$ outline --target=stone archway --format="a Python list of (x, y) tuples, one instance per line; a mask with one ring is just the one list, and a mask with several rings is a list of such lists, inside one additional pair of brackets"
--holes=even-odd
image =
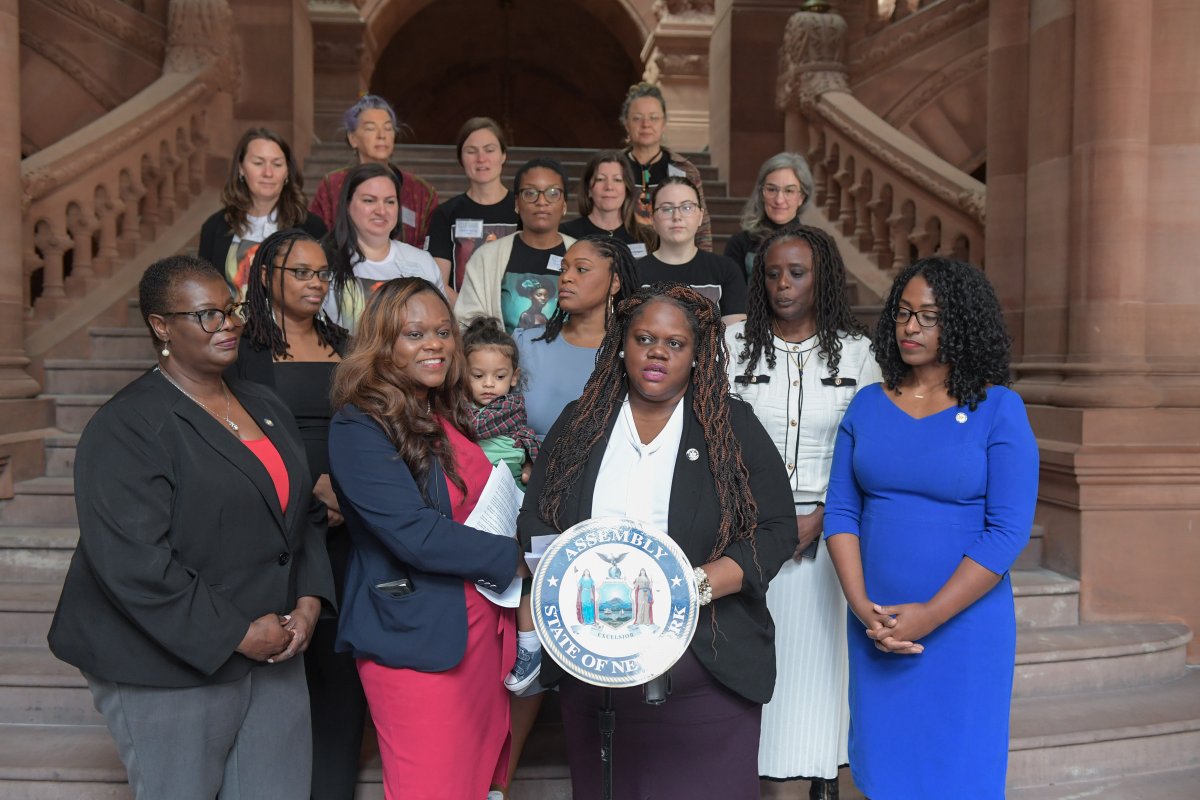
[[(387, 12), (367, 21), (368, 40), (378, 43), (377, 55), (365, 57), (370, 67), (369, 89), (389, 99), (412, 129), (412, 140), (429, 143), (451, 143), (463, 121), (474, 115), (494, 116), (508, 131), (514, 144), (572, 147), (616, 146), (622, 135), (616, 119), (626, 87), (642, 75), (641, 49), (647, 36), (644, 21), (624, 4), (601, 0), (576, 0), (547, 3), (536, 0), (441, 0), (434, 2), (391, 3)], [(392, 30), (387, 40), (374, 36)]]

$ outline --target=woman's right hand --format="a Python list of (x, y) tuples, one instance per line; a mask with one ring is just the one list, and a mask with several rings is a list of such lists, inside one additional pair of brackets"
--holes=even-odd
[(253, 621), (236, 651), (253, 660), (263, 662), (285, 650), (291, 641), (293, 633), (284, 627), (285, 619), (274, 613), (268, 613)]
[(877, 610), (878, 606), (868, 598), (863, 597), (849, 603), (851, 610), (867, 629), (863, 634), (871, 638), (876, 649), (886, 652), (901, 654), (918, 654), (923, 652), (924, 646), (915, 642), (898, 641), (893, 637), (884, 636), (880, 638), (878, 631), (894, 627), (896, 623), (896, 619), (890, 615)]
[(313, 493), (327, 508), (327, 523), (330, 528), (344, 524), (344, 520), (336, 494), (332, 488), (329, 474), (321, 474), (313, 486)]

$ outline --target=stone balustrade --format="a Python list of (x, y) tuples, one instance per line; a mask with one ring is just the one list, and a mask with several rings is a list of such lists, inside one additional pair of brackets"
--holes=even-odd
[(981, 264), (983, 260), (985, 186), (903, 134), (856, 100), (849, 90), (845, 60), (845, 23), (837, 14), (800, 12), (790, 18), (781, 50), (777, 103), (786, 116), (785, 137), (788, 149), (804, 154), (811, 166), (815, 183), (814, 203), (835, 230), (889, 277), (919, 257), (941, 254)]

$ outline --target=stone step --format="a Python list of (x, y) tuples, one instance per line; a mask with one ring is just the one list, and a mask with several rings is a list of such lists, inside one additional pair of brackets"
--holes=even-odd
[(155, 364), (148, 353), (143, 359), (110, 359), (102, 360), (80, 359), (45, 359), (45, 391), (51, 394), (84, 394), (115, 393), (141, 375)]
[(69, 477), (73, 475), (73, 468), (75, 457), (75, 452), (80, 437), (80, 433), (64, 433), (48, 436), (45, 441), (46, 462), (45, 471), (47, 477)]
[(143, 327), (96, 327), (89, 330), (90, 342), (90, 353), (93, 360), (107, 359), (124, 360), (136, 360), (153, 357), (153, 348), (148, 331)]
[(1156, 773), (1127, 775), (1094, 781), (1062, 783), (1050, 786), (1010, 789), (1007, 793), (1007, 800), (1194, 800), (1200, 796), (1200, 768), (1164, 771)]
[[(444, 177), (464, 177), (463, 169), (457, 162), (451, 149), (449, 158), (437, 157), (413, 157), (396, 160), (404, 170), (414, 174), (437, 186)], [(310, 193), (314, 193), (320, 180), (327, 173), (344, 168), (349, 162), (343, 153), (332, 156), (321, 154), (315, 157), (311, 156), (304, 164), (305, 188)], [(582, 154), (555, 158), (563, 168), (569, 180), (577, 183), (594, 151), (586, 151)], [(503, 180), (506, 186), (511, 186), (511, 182), (519, 168), (529, 159), (515, 159), (510, 150), (509, 157), (502, 170)], [(719, 180), (719, 169), (712, 165), (696, 165), (705, 184)]]
[[(45, 583), (60, 582), (64, 577), (78, 540), (78, 529), (69, 527), (0, 527), (0, 581), (15, 583)], [(13, 592), (20, 591), (14, 587)]]
[(78, 433), (82, 431), (96, 411), (110, 398), (112, 394), (47, 394), (43, 396), (54, 400), (56, 425), (61, 431)]
[(1057, 627), (1077, 624), (1079, 620), (1079, 584), (1078, 580), (1039, 567), (1032, 569), (1015, 569), (1010, 573), (1013, 587), (1017, 623), (1020, 628)]
[(1079, 625), (1051, 628), (1031, 628), (1018, 631), (1014, 691), (1015, 698), (1110, 690), (1148, 685), (1174, 680), (1184, 676), (1187, 670), (1186, 647), (1193, 637), (1189, 627), (1176, 623), (1087, 623)]
[(14, 497), (0, 504), (0, 525), (31, 526), (77, 526), (77, 519), (73, 494), (73, 479), (69, 477), (39, 477), (14, 484)]
[[(593, 148), (565, 148), (510, 146), (507, 151), (507, 164), (519, 164), (536, 157), (543, 157), (561, 160), (586, 162), (597, 150)], [(401, 143), (395, 147), (395, 160), (402, 165), (416, 159), (442, 160), (456, 164), (456, 146), (451, 144)], [(315, 144), (310, 152), (307, 164), (317, 160), (340, 159), (343, 164), (349, 163), (351, 153), (344, 140)], [(680, 153), (698, 167), (710, 165), (711, 159), (709, 152), (685, 152)]]
[(1044, 527), (1038, 523), (1032, 526), (1030, 539), (1014, 564), (1014, 569), (1029, 569), (1040, 568), (1044, 533)]
[(11, 723), (58, 725), (103, 725), (103, 719), (95, 709), (86, 682), (77, 668), (56, 659), (46, 647), (29, 646), (0, 647), (0, 724)]
[(0, 646), (29, 646), (46, 647), (46, 639), (54, 611), (61, 593), (61, 581), (29, 583), (0, 582)]
[(1167, 683), (1103, 692), (1020, 698), (1013, 701), (1008, 779), (1010, 787), (1046, 786), (1072, 781), (1096, 781), (1138, 773), (1200, 767), (1200, 668), (1190, 668), (1182, 678)]

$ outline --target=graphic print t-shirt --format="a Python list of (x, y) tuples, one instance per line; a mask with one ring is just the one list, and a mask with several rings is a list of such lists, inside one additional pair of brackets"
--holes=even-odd
[(506, 329), (509, 333), (518, 328), (530, 328), (545, 324), (556, 309), (558, 277), (562, 267), (561, 260), (566, 251), (565, 243), (560, 242), (556, 247), (546, 250), (535, 249), (526, 244), (518, 236), (513, 238), (513, 248), (501, 286), (501, 305), (503, 320)]
[(652, 208), (650, 204), (650, 197), (654, 189), (665, 179), (670, 176), (687, 177), (686, 172), (680, 168), (673, 166), (664, 151), (657, 160), (645, 167), (638, 163), (631, 153), (627, 155), (635, 177), (637, 196), (637, 203), (635, 207), (635, 215), (640, 224), (652, 227)]
[(278, 230), (277, 212), (274, 210), (267, 216), (258, 217), (246, 215), (246, 232), (242, 235), (234, 234), (231, 245), (226, 255), (225, 272), (227, 278), (237, 291), (239, 299), (244, 299), (249, 268), (259, 245)]
[(517, 232), (519, 221), (512, 192), (507, 192), (499, 202), (489, 205), (479, 204), (463, 193), (436, 207), (431, 218), (427, 250), (433, 257), (451, 260), (451, 284), (455, 290), (461, 289), (467, 262), (476, 249), (483, 244)]
[(356, 261), (353, 265), (354, 279), (348, 282), (341, 296), (331, 287), (322, 306), (330, 319), (354, 333), (367, 297), (386, 281), (402, 277), (418, 277), (426, 279), (443, 291), (444, 287), (440, 270), (429, 253), (399, 241), (392, 239), (388, 255), (380, 261), (364, 260)]
[(689, 286), (718, 305), (722, 316), (746, 313), (746, 281), (741, 267), (728, 257), (700, 250), (690, 262), (678, 265), (665, 264), (652, 254), (634, 263), (639, 280), (643, 286), (659, 282), (681, 283)]

